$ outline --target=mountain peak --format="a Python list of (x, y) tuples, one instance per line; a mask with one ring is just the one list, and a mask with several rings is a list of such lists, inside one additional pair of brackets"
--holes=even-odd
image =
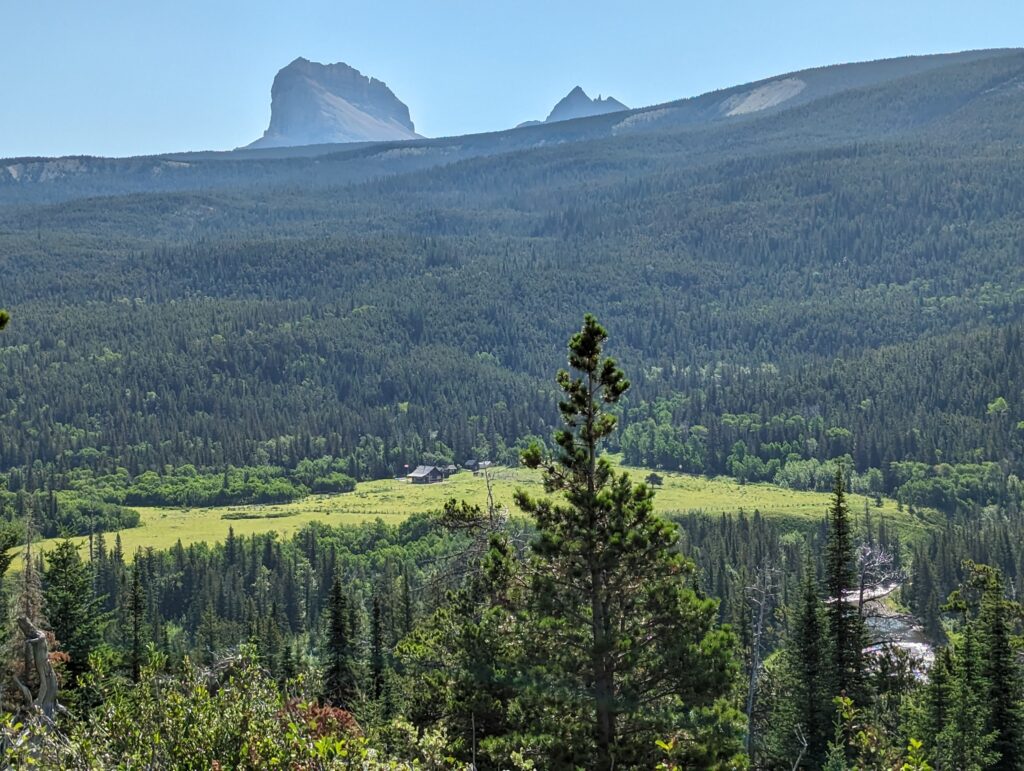
[(264, 135), (249, 147), (275, 147), (344, 142), (400, 140), (418, 138), (408, 108), (382, 81), (366, 76), (344, 62), (324, 64), (298, 57), (276, 74), (271, 91), (272, 100), (270, 125)]
[(592, 99), (588, 96), (581, 86), (577, 85), (561, 100), (557, 103), (544, 122), (550, 123), (626, 110), (630, 109), (612, 97)]

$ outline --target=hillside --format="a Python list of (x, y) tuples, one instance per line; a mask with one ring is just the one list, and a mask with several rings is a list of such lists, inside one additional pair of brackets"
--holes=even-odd
[[(623, 452), (649, 465), (772, 482), (790, 460), (822, 463), (848, 454), (861, 475), (877, 468), (882, 491), (957, 510), (1010, 499), (1024, 453), (1021, 330), (1024, 290), (1019, 212), (1024, 203), (1022, 127), (1024, 53), (993, 51), (834, 67), (796, 73), (649, 110), (473, 137), (297, 152), (141, 159), (26, 162), (0, 188), (0, 267), (5, 277), (2, 301), (15, 315), (0, 344), (0, 469), (32, 465), (57, 485), (66, 468), (146, 470), (190, 463), (203, 468), (264, 463), (291, 466), (303, 458), (333, 455), (360, 479), (385, 476), (431, 452), (462, 461), (482, 445), (495, 457), (509, 457), (525, 435), (549, 436), (555, 418), (549, 373), (561, 363), (564, 335), (587, 309), (598, 313), (635, 385), (624, 411)], [(931, 469), (941, 462), (972, 465), (951, 478)]]

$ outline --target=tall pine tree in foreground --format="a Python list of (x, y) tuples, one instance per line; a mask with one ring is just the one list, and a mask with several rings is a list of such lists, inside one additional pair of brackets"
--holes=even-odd
[(717, 603), (698, 594), (693, 587), (693, 565), (679, 554), (677, 529), (654, 513), (652, 488), (632, 482), (627, 472), (616, 475), (600, 450), (617, 425), (611, 410), (630, 386), (615, 361), (602, 355), (607, 333), (589, 313), (581, 330), (569, 339), (570, 372), (561, 370), (556, 379), (563, 396), (558, 408), (565, 428), (555, 433), (556, 456), (547, 458), (539, 446), (533, 445), (521, 458), (527, 467), (542, 470), (546, 492), (559, 498), (536, 500), (520, 490), (515, 496), (519, 507), (535, 519), (538, 534), (533, 544), (529, 602), (540, 665), (533, 678), (549, 705), (555, 732), (562, 736), (546, 767), (599, 769), (653, 767), (658, 761), (656, 741), (662, 740), (682, 753), (681, 760), (696, 767), (712, 768), (736, 763), (743, 732), (739, 714), (720, 703), (737, 675), (733, 635), (716, 627)]

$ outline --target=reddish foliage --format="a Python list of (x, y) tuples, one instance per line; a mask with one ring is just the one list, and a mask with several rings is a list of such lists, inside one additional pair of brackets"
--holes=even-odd
[(304, 723), (310, 727), (314, 737), (319, 738), (326, 736), (341, 736), (358, 737), (363, 735), (362, 729), (352, 714), (346, 710), (328, 705), (319, 705), (315, 703), (304, 703), (295, 698), (288, 702), (287, 709), (290, 718)]

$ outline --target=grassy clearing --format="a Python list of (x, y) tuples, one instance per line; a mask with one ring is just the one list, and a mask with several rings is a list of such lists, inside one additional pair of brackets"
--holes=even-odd
[[(311, 497), (287, 504), (239, 506), (190, 509), (140, 507), (141, 526), (121, 531), (122, 546), (128, 555), (141, 548), (167, 549), (181, 539), (182, 544), (223, 541), (230, 527), (240, 536), (273, 531), (287, 538), (312, 521), (333, 525), (356, 524), (379, 519), (394, 524), (415, 513), (438, 511), (452, 498), (484, 506), (488, 495), (484, 478), (463, 471), (440, 484), (414, 485), (398, 480), (378, 480), (359, 484), (355, 492)], [(764, 515), (781, 518), (796, 527), (816, 521), (824, 515), (830, 496), (826, 493), (796, 491), (765, 484), (742, 485), (728, 478), (713, 479), (668, 472), (658, 472), (665, 482), (656, 492), (656, 509), (665, 514), (698, 511), (709, 515), (759, 511)], [(512, 507), (512, 493), (519, 486), (541, 495), (540, 475), (525, 469), (496, 468), (491, 474), (496, 503)], [(875, 517), (883, 517), (908, 537), (926, 530), (927, 523), (897, 509), (894, 501), (885, 499), (881, 509), (862, 496), (850, 495), (850, 508), (858, 516), (867, 501)], [(639, 482), (651, 472), (643, 469), (626, 469)], [(112, 545), (114, 535), (107, 535), (108, 543)], [(44, 550), (53, 542), (42, 542)]]

